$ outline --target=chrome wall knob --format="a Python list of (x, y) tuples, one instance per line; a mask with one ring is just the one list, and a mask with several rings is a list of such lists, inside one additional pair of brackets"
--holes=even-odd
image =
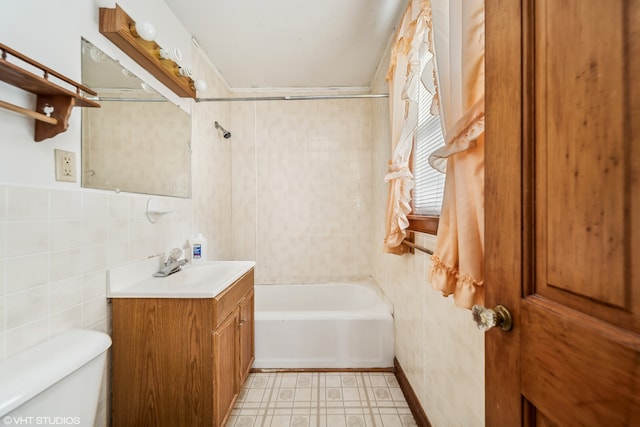
[(472, 308), (473, 319), (478, 329), (484, 332), (496, 326), (500, 327), (503, 331), (510, 331), (513, 326), (513, 320), (510, 311), (505, 307), (501, 305), (497, 305), (494, 309), (489, 309), (479, 305), (474, 305)]

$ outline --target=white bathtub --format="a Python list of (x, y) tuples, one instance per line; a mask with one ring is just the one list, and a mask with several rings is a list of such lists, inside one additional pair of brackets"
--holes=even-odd
[(277, 285), (255, 285), (255, 361), (253, 367), (258, 369), (341, 368), (389, 368), (393, 366), (394, 350), (394, 336), (392, 310), (390, 304), (386, 303), (373, 281), (346, 283)]

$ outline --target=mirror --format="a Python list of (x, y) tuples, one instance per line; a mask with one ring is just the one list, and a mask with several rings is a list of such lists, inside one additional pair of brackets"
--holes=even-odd
[(191, 196), (191, 118), (185, 111), (165, 98), (91, 43), (82, 39), (82, 83), (96, 91), (102, 108), (82, 109), (82, 187), (187, 198)]

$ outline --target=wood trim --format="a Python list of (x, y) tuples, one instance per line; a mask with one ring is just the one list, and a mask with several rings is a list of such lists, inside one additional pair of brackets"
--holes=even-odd
[(251, 368), (250, 371), (252, 373), (290, 373), (313, 372), (394, 372), (394, 368)]
[[(523, 57), (523, 44), (528, 41), (522, 27), (530, 1), (485, 2), (485, 111), (485, 242), (484, 281), (488, 284), (485, 295), (485, 307), (495, 307), (498, 303), (505, 306), (512, 312), (515, 328), (508, 333), (494, 329), (485, 334), (485, 422), (487, 426), (521, 426), (523, 418), (523, 405), (520, 392), (520, 321), (521, 283), (513, 278), (522, 278), (524, 270), (522, 233), (525, 217), (524, 206), (526, 195), (522, 195), (523, 131), (523, 102), (524, 92), (522, 71), (527, 59)], [(509, 254), (509, 259), (501, 258), (499, 254)]]
[(436, 235), (437, 233), (439, 222), (439, 217), (431, 216), (425, 216), (409, 214), (407, 217), (409, 220), (409, 225), (408, 230), (413, 231)]
[(417, 425), (421, 427), (431, 427), (430, 422), (417, 396), (413, 390), (404, 372), (401, 367), (397, 358), (394, 358), (394, 372), (403, 393)]
[[(60, 74), (21, 54), (0, 43), (0, 50), (4, 53), (0, 59), (0, 80), (26, 91), (39, 95), (64, 96), (76, 99), (75, 105), (83, 107), (101, 107), (98, 103), (86, 98), (79, 93), (80, 90), (91, 95), (98, 95), (95, 91)], [(40, 68), (43, 74), (42, 77), (18, 65), (9, 62), (6, 57), (6, 53), (16, 56), (33, 67)], [(73, 86), (76, 92), (74, 92), (47, 79), (49, 76), (53, 76)]]

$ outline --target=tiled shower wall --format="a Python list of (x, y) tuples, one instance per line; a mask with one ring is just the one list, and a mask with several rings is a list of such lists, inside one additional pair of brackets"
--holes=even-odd
[(372, 182), (371, 105), (368, 99), (231, 102), (232, 135), (232, 164), (234, 259), (256, 259), (256, 283), (312, 283), (371, 275), (371, 220)]

